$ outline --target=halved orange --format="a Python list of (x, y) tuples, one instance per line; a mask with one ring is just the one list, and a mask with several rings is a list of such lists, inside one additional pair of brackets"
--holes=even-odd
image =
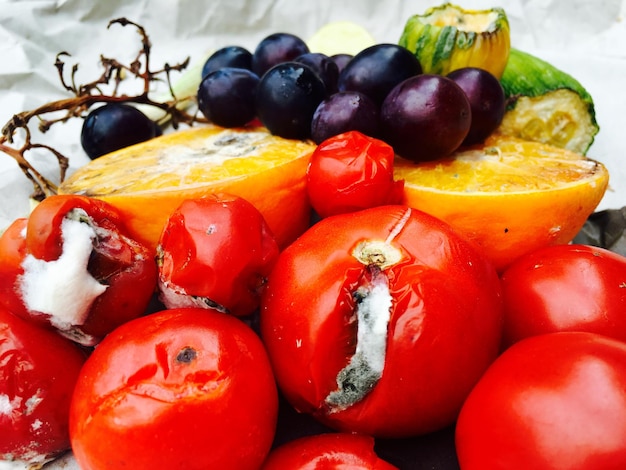
[(184, 199), (205, 196), (209, 194), (226, 193), (243, 197), (253, 204), (263, 215), (276, 236), (280, 246), (284, 247), (302, 233), (309, 226), (310, 208), (307, 196), (305, 175), (310, 155), (316, 146), (311, 143), (272, 136), (263, 126), (238, 129), (226, 129), (209, 124), (171, 133), (103, 156), (76, 170), (59, 188), (60, 194), (80, 194), (103, 199), (117, 207), (123, 214), (129, 229), (136, 238), (154, 248), (168, 217)]
[(605, 167), (600, 163), (573, 152), (543, 144), (494, 134), (482, 144), (460, 150), (448, 158), (436, 161), (418, 164), (399, 158), (395, 164), (395, 178), (405, 180), (404, 203), (446, 221), (459, 233), (480, 245), (500, 271), (519, 256), (544, 246), (570, 242), (582, 227), (586, 219), (596, 208), (607, 189), (609, 176)]

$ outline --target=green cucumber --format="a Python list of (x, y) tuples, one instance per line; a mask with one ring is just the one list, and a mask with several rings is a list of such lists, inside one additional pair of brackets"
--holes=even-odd
[(531, 54), (511, 48), (501, 81), (507, 100), (507, 109), (499, 131), (504, 134), (550, 144), (585, 155), (599, 130), (599, 126), (596, 120), (594, 103), (590, 94), (575, 78), (551, 64)]

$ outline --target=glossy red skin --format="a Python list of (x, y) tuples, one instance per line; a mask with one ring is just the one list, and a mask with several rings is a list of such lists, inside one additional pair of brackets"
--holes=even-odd
[(562, 331), (586, 331), (598, 333), (626, 341), (626, 257), (601, 248), (582, 245), (559, 245), (538, 250), (517, 260), (501, 274), (502, 279), (505, 316), (503, 343), (505, 347), (523, 338), (539, 334)]
[(279, 252), (279, 248), (275, 238), (261, 213), (251, 204), (242, 198), (228, 195), (186, 200), (170, 217), (159, 241), (159, 278), (161, 283), (166, 282), (183, 289), (188, 295), (208, 298), (229, 313), (238, 316), (249, 315), (258, 308), (262, 291)]
[(320, 144), (312, 154), (307, 172), (307, 188), (310, 201), (317, 214), (323, 217), (359, 210), (382, 205), (400, 203), (403, 195), (403, 181), (393, 181), (393, 163), (395, 155), (393, 148), (383, 141), (365, 135), (357, 131), (350, 131), (330, 138)]
[(272, 451), (260, 470), (311, 470), (315, 469), (334, 470), (350, 469), (355, 470), (393, 470), (398, 468), (378, 457), (374, 450), (374, 439), (370, 436), (345, 433), (328, 433), (299, 438), (282, 445)]
[[(100, 343), (85, 365), (75, 390), (71, 406), (70, 429), (72, 448), (82, 470), (124, 468), (182, 468), (191, 470), (213, 468), (258, 469), (270, 450), (276, 424), (278, 404), (277, 392), (270, 365), (260, 339), (249, 327), (235, 317), (203, 309), (171, 309), (148, 315), (127, 323), (114, 331)], [(181, 362), (176, 358), (185, 347), (195, 350), (195, 358)]]
[(460, 465), (464, 470), (481, 469), (530, 469), (537, 470), (561, 468), (571, 470), (604, 469), (626, 469), (626, 343), (597, 334), (582, 332), (560, 332), (527, 338), (513, 345), (498, 358), (480, 380), (462, 408), (456, 428), (456, 447)]
[(16, 283), (18, 278), (24, 271), (21, 265), (27, 253), (25, 234), (28, 221), (26, 218), (18, 218), (12, 222), (0, 236), (0, 308), (4, 308), (23, 318), (28, 318), (29, 314), (21, 298), (16, 292)]
[(0, 413), (0, 460), (19, 460), (34, 464), (47, 461), (69, 449), (70, 445), (68, 428), (70, 401), (73, 390), (86, 356), (74, 343), (49, 330), (41, 329), (0, 307), (0, 395), (3, 409), (9, 401), (13, 406), (13, 411)]
[[(94, 247), (88, 270), (94, 278), (109, 287), (92, 303), (85, 324), (75, 326), (80, 335), (69, 334), (79, 343), (91, 346), (116, 327), (143, 314), (156, 288), (157, 269), (151, 250), (129, 237), (117, 211), (106, 202), (85, 197), (64, 195), (49, 197), (37, 205), (27, 219), (20, 219), (12, 224), (0, 241), (0, 273), (7, 273), (0, 280), (0, 292), (7, 293), (2, 303), (14, 313), (42, 325), (50, 325), (48, 317), (38, 312), (31, 312), (22, 301), (19, 284), (19, 276), (24, 272), (21, 266), (22, 261), (29, 254), (41, 260), (52, 261), (59, 258), (62, 249), (61, 224), (67, 213), (73, 209), (81, 208), (91, 217), (96, 225), (111, 232), (115, 235), (107, 238), (100, 237)], [(89, 335), (91, 339), (80, 336)]]
[[(421, 212), (402, 206), (385, 206), (323, 219), (282, 252), (270, 277), (261, 308), (261, 333), (272, 361), (279, 386), (290, 403), (298, 410), (312, 414), (324, 423), (336, 429), (386, 437), (402, 437), (430, 432), (452, 423), (471, 388), (498, 353), (502, 321), (499, 279), (492, 265), (473, 246), (459, 237), (444, 223)], [(353, 292), (365, 267), (350, 254), (354, 246), (362, 240), (383, 240), (400, 227), (392, 243), (404, 251), (404, 261), (386, 270), (394, 300), (388, 330), (385, 368), (382, 377), (366, 397), (346, 410), (329, 413), (323, 402), (328, 393), (337, 388), (336, 376), (354, 353), (355, 322), (350, 321), (354, 311)]]

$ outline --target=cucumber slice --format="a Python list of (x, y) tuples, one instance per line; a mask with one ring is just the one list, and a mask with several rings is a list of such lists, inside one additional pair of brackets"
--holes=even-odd
[(507, 110), (499, 129), (501, 133), (521, 138), (550, 144), (585, 155), (599, 130), (599, 126), (596, 120), (593, 98), (576, 79), (549, 63), (531, 54), (512, 48), (501, 81), (507, 100)]

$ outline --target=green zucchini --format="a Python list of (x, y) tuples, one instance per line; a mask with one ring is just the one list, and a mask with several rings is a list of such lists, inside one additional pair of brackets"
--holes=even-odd
[(507, 109), (498, 131), (504, 134), (554, 145), (585, 155), (599, 130), (599, 126), (596, 120), (594, 103), (590, 94), (575, 78), (547, 62), (531, 54), (512, 48), (501, 81), (507, 100)]

